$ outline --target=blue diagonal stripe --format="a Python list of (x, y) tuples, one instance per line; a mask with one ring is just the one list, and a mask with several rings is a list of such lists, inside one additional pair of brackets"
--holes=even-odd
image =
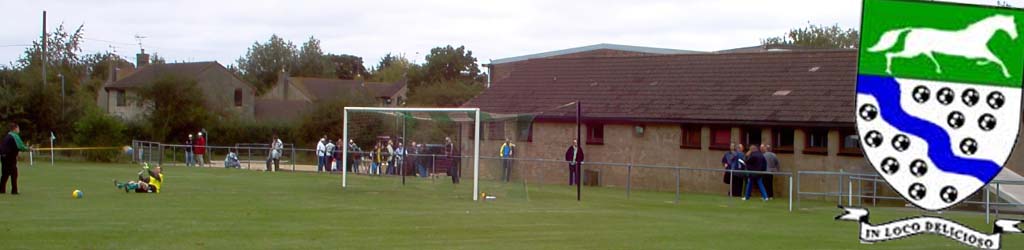
[[(901, 91), (899, 84), (894, 78), (866, 75), (858, 75), (857, 93), (873, 96), (878, 101), (881, 117), (888, 123), (902, 131), (924, 139), (928, 144), (928, 156), (938, 169), (943, 171), (975, 177), (983, 183), (987, 183), (998, 174), (1001, 169), (1000, 165), (992, 161), (971, 159), (957, 157), (952, 151), (950, 137), (940, 126), (933, 123), (908, 114), (900, 104)], [(894, 135), (885, 135), (890, 138)]]

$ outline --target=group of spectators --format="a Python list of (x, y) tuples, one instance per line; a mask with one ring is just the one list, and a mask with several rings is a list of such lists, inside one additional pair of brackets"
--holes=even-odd
[[(432, 159), (447, 167), (448, 173), (453, 179), (453, 183), (458, 183), (460, 175), (458, 151), (450, 137), (446, 137), (440, 157), (434, 156), (427, 148), (426, 144), (410, 141), (409, 145), (405, 145), (402, 141), (397, 141), (390, 139), (384, 139), (376, 141), (373, 147), (367, 150), (363, 149), (352, 140), (348, 140), (348, 150), (349, 154), (347, 171), (358, 173), (365, 169), (365, 174), (372, 175), (395, 175), (404, 174), (405, 166), (411, 166), (415, 168), (415, 174), (421, 177), (429, 177), (428, 167), (432, 164)], [(339, 171), (341, 167), (342, 154), (341, 139), (333, 142), (323, 135), (317, 143), (316, 148), (317, 162), (317, 172)], [(280, 156), (281, 142), (275, 137), (268, 162), (268, 170), (271, 162), (277, 163)], [(361, 168), (364, 161), (369, 161), (365, 168)]]
[[(762, 197), (762, 199), (766, 201), (774, 197), (773, 182), (773, 175), (769, 174), (762, 174), (746, 172), (746, 171), (771, 172), (778, 172), (780, 168), (779, 160), (772, 150), (772, 146), (765, 144), (761, 145), (755, 144), (751, 144), (749, 150), (745, 151), (742, 144), (733, 143), (730, 147), (731, 150), (725, 153), (722, 158), (722, 164), (728, 170), (738, 170), (724, 172), (723, 182), (730, 185), (729, 195), (735, 197), (743, 196), (742, 200), (749, 200), (754, 185), (757, 185)], [(745, 186), (745, 195), (743, 192)]]

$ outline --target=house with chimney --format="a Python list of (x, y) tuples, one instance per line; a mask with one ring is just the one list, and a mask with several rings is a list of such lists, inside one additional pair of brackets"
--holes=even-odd
[(106, 83), (98, 99), (101, 107), (109, 114), (128, 120), (137, 120), (145, 114), (147, 104), (139, 97), (139, 90), (165, 77), (195, 81), (204, 98), (204, 106), (213, 113), (222, 116), (234, 116), (244, 119), (253, 119), (255, 112), (255, 86), (239, 78), (222, 65), (216, 61), (156, 64), (150, 64), (148, 55), (143, 52), (137, 55), (137, 68), (129, 74)]

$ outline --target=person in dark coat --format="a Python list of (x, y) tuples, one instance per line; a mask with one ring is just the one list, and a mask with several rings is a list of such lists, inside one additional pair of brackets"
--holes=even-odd
[(186, 167), (191, 167), (195, 165), (195, 156), (193, 152), (194, 150), (194, 142), (192, 134), (189, 134), (184, 144), (185, 144), (185, 159)]
[(448, 170), (448, 174), (451, 176), (453, 184), (457, 184), (460, 182), (461, 168), (460, 170), (461, 157), (456, 149), (454, 144), (450, 138), (451, 137), (446, 137), (445, 140), (444, 152), (450, 163)]
[[(722, 158), (722, 163), (726, 170), (744, 170), (745, 156), (743, 153), (743, 145), (734, 143), (730, 145), (730, 150), (725, 153)], [(745, 181), (744, 174), (730, 171), (729, 172), (725, 172), (723, 177), (725, 183), (730, 185), (729, 191), (729, 195), (733, 197), (742, 197), (743, 193), (744, 179)]]
[(20, 129), (18, 125), (14, 123), (9, 124), (10, 130), (0, 144), (0, 173), (0, 194), (6, 193), (6, 190), (8, 179), (11, 179), (11, 194), (15, 195), (19, 194), (18, 187), (18, 176), (17, 159), (20, 152), (29, 150), (29, 149), (20, 138)]
[[(760, 151), (758, 145), (752, 144), (750, 147), (750, 153), (746, 161), (748, 169), (746, 170), (755, 171), (766, 171), (766, 161), (764, 156)], [(749, 200), (751, 194), (752, 188), (755, 184), (757, 185), (764, 201), (768, 200), (767, 194), (761, 174), (753, 174), (748, 174), (747, 181), (746, 192), (743, 200)]]
[(578, 144), (578, 140), (573, 140), (572, 144), (567, 150), (565, 154), (565, 159), (569, 164), (569, 186), (578, 185), (580, 180), (580, 175), (579, 171), (581, 166), (584, 161), (584, 153), (582, 148)]

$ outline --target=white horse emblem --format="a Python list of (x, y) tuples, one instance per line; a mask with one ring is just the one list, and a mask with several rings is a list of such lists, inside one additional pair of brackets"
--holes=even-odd
[(898, 52), (889, 52), (885, 54), (887, 61), (886, 72), (891, 75), (892, 73), (891, 67), (893, 58), (913, 58), (920, 55), (925, 55), (932, 61), (935, 67), (935, 72), (941, 74), (943, 70), (932, 53), (939, 53), (947, 55), (963, 57), (970, 60), (979, 60), (976, 65), (986, 65), (990, 63), (994, 63), (1001, 67), (1004, 76), (1010, 79), (1010, 75), (1004, 63), (989, 50), (987, 44), (997, 31), (1005, 31), (1013, 41), (1018, 37), (1014, 16), (997, 14), (967, 26), (964, 30), (951, 31), (928, 28), (921, 28), (907, 27), (888, 31), (883, 34), (877, 44), (867, 50), (871, 52), (882, 52), (890, 49), (898, 42), (901, 35), (905, 33), (903, 50)]

